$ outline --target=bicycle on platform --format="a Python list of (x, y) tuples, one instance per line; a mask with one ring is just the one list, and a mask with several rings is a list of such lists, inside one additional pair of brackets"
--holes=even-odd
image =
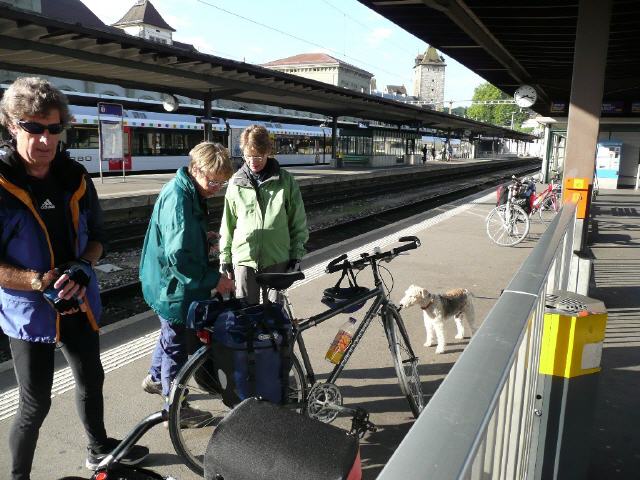
[[(561, 205), (560, 185), (553, 180), (540, 194), (535, 194), (535, 183), (533, 179), (527, 178), (520, 180), (513, 176), (510, 184), (503, 188), (498, 189), (498, 205), (490, 212), (486, 219), (486, 230), (489, 237), (496, 244), (502, 246), (512, 246), (518, 244), (528, 235), (530, 228), (530, 218), (537, 213), (542, 223), (547, 224), (551, 221), (560, 209)], [(501, 200), (501, 196), (506, 190), (506, 199)]]
[[(349, 261), (346, 255), (342, 255), (329, 262), (326, 273), (341, 272), (355, 280), (354, 272), (369, 268), (373, 276), (374, 288), (357, 287), (326, 289), (338, 296), (346, 291), (346, 296), (329, 309), (311, 317), (298, 319), (291, 315), (293, 327), (293, 340), (290, 344), (291, 369), (285, 402), (288, 407), (326, 423), (332, 422), (341, 412), (352, 417), (352, 432), (361, 436), (367, 431), (375, 428), (368, 418), (368, 414), (363, 408), (350, 408), (343, 406), (343, 396), (336, 382), (365, 333), (376, 319), (381, 321), (402, 393), (406, 398), (412, 413), (416, 418), (424, 407), (424, 397), (418, 369), (418, 359), (411, 345), (407, 330), (397, 307), (390, 301), (390, 291), (381, 275), (381, 269), (388, 270), (379, 263), (391, 261), (403, 252), (417, 248), (420, 244), (419, 238), (411, 236), (398, 239), (403, 245), (384, 252), (377, 250), (371, 254), (363, 253), (358, 260)], [(210, 342), (202, 346), (188, 361), (177, 375), (170, 395), (169, 430), (173, 446), (191, 470), (202, 475), (204, 454), (214, 429), (231, 409), (223, 401), (220, 389), (215, 387), (220, 379), (214, 377), (215, 365), (212, 369), (212, 351), (214, 344)], [(352, 339), (326, 380), (318, 382), (304, 342), (303, 332), (339, 314), (351, 312), (365, 304), (369, 300), (373, 300), (364, 317), (353, 334)], [(256, 280), (264, 287), (277, 290), (286, 299), (284, 308), (291, 312), (286, 291), (294, 282), (305, 278), (302, 272), (259, 274)], [(184, 402), (211, 415), (205, 424), (196, 429), (180, 429), (180, 407)], [(202, 329), (213, 333), (213, 326), (207, 326)], [(214, 335), (199, 335), (202, 339), (210, 338)], [(296, 344), (299, 356), (292, 350)]]
[(560, 209), (562, 204), (561, 195), (561, 183), (558, 182), (559, 177), (555, 175), (547, 186), (538, 194), (534, 191), (530, 201), (531, 209), (530, 216), (537, 213), (542, 223), (547, 224), (551, 222)]
[(530, 227), (530, 223), (529, 216), (518, 202), (523, 190), (524, 184), (514, 177), (512, 177), (512, 182), (506, 186), (507, 193), (507, 197), (505, 202), (495, 207), (488, 215), (486, 219), (486, 231), (490, 239), (499, 246), (512, 246), (521, 242), (528, 234)]

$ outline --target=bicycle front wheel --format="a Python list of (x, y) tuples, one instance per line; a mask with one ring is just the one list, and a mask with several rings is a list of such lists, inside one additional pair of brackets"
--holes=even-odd
[(529, 218), (525, 211), (519, 206), (507, 203), (494, 208), (487, 217), (486, 222), (486, 230), (489, 237), (496, 244), (502, 246), (512, 246), (518, 244), (525, 238), (529, 231), (530, 223)]
[(551, 196), (548, 196), (542, 203), (538, 211), (539, 216), (541, 221), (545, 224), (550, 223), (558, 212), (559, 210), (559, 203), (558, 199)]
[[(169, 417), (169, 430), (171, 441), (176, 452), (190, 469), (200, 476), (204, 476), (204, 455), (214, 430), (232, 408), (223, 402), (216, 366), (213, 363), (211, 346), (202, 346), (186, 363), (175, 378), (170, 396)], [(304, 406), (306, 388), (303, 371), (298, 358), (292, 355), (292, 367), (290, 371), (288, 402), (298, 408)]]
[(414, 353), (403, 321), (397, 309), (393, 306), (389, 305), (386, 310), (385, 319), (385, 329), (389, 345), (401, 390), (406, 397), (413, 415), (417, 418), (425, 406), (422, 385), (418, 370), (418, 358)]

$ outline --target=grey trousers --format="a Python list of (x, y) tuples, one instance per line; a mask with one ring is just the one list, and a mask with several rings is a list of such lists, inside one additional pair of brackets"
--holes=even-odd
[[(255, 280), (256, 271), (252, 268), (240, 265), (234, 265), (234, 273), (236, 289), (235, 295), (239, 299), (243, 299), (249, 304), (256, 304), (260, 303), (261, 299), (266, 298), (266, 289), (260, 289)], [(284, 273), (289, 262), (283, 262), (262, 269), (260, 273)], [(272, 290), (269, 294), (269, 300), (273, 302), (278, 302), (277, 292)]]

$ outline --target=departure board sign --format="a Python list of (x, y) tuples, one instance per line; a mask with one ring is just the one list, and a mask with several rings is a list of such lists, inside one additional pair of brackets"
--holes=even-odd
[(620, 114), (624, 113), (624, 101), (608, 101), (602, 103), (601, 113), (612, 114)]
[(550, 113), (567, 113), (567, 108), (568, 106), (566, 102), (561, 102), (553, 101), (555, 102), (551, 102), (550, 109)]

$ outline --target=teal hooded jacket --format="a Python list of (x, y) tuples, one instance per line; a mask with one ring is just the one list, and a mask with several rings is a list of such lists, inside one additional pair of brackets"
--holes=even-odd
[(139, 276), (145, 301), (158, 315), (172, 324), (181, 325), (185, 323), (189, 306), (193, 300), (203, 300), (209, 298), (211, 291), (218, 283), (219, 273), (208, 262), (207, 221), (206, 206), (187, 172), (187, 167), (177, 170), (176, 176), (164, 186), (157, 199), (146, 234), (140, 262)]

